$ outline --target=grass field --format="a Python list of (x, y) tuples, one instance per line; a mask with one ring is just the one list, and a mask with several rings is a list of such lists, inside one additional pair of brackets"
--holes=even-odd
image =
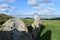
[[(59, 20), (42, 20), (42, 23), (45, 26), (45, 29), (44, 28), (42, 33), (43, 36), (46, 32), (50, 32), (50, 33), (48, 33), (48, 35), (46, 36), (47, 40), (60, 40), (60, 21)], [(51, 39), (48, 36), (51, 36)], [(49, 35), (49, 34), (51, 34)], [(44, 33), (44, 34), (43, 33)], [(49, 38), (49, 39), (48, 39)]]
[[(45, 26), (41, 26), (45, 28), (41, 30), (38, 34), (36, 40), (60, 40), (60, 20), (41, 20), (42, 25), (43, 25)], [(25, 23), (27, 27), (31, 26), (32, 22), (33, 24), (33, 19), (22, 19)]]
[[(44, 26), (44, 29), (40, 32), (39, 33), (36, 39), (37, 40), (60, 40), (60, 20), (41, 20), (41, 22)], [(23, 19), (23, 20), (27, 26), (30, 26), (32, 24), (33, 20), (34, 19)]]

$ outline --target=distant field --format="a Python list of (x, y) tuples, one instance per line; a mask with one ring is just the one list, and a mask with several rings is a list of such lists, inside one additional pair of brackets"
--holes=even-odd
[[(41, 34), (39, 33), (36, 39), (37, 40), (60, 40), (60, 20), (41, 20), (41, 22), (44, 26), (45, 27), (42, 31)], [(23, 19), (23, 21), (24, 21), (26, 25), (30, 26), (32, 24), (33, 20), (34, 19)]]

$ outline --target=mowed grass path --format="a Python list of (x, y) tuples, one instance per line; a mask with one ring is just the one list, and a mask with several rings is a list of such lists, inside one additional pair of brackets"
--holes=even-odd
[[(38, 35), (36, 40), (60, 40), (60, 20), (41, 20), (41, 22), (44, 26), (45, 27), (41, 33), (41, 34)], [(30, 26), (32, 24), (33, 20), (34, 19), (23, 19), (23, 21), (24, 21), (26, 25)]]

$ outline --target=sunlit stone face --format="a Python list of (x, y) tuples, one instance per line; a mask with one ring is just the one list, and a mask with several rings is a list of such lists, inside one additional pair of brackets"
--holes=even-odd
[(3, 30), (6, 31), (10, 31), (14, 29), (16, 29), (20, 31), (27, 31), (27, 27), (26, 29), (25, 24), (20, 18), (14, 18), (10, 19), (1, 26), (5, 26)]

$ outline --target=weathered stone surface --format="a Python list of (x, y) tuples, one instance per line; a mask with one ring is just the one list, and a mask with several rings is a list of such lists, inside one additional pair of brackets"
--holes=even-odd
[(27, 28), (25, 27), (25, 23), (19, 18), (11, 18), (13, 19), (9, 19), (7, 22), (2, 25), (3, 26), (5, 26), (3, 30), (4, 31), (10, 31), (16, 28), (16, 29), (20, 31), (24, 31), (28, 32)]
[(2, 25), (2, 26), (6, 26), (1, 30), (3, 31), (0, 31), (1, 36), (0, 34), (0, 36), (1, 40), (32, 40), (32, 38), (29, 33), (28, 30), (25, 25), (23, 21), (19, 18), (11, 18), (13, 19), (9, 19), (7, 22)]
[(36, 16), (35, 14), (34, 18), (34, 22), (32, 24), (33, 30), (32, 28), (33, 31), (32, 33), (33, 35), (35, 39), (37, 35), (40, 30), (40, 26), (41, 24), (40, 19), (37, 14)]

